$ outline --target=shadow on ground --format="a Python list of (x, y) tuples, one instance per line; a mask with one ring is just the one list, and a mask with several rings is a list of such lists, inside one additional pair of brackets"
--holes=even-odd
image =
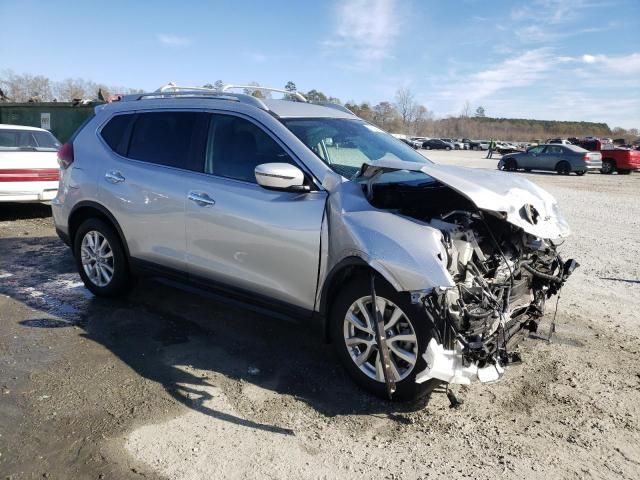
[[(83, 336), (106, 348), (129, 366), (140, 376), (161, 384), (169, 395), (187, 407), (233, 423), (289, 435), (289, 430), (212, 410), (204, 405), (209, 396), (205, 389), (220, 379), (228, 385), (240, 380), (303, 401), (323, 415), (382, 415), (399, 422), (405, 422), (404, 413), (424, 408), (429, 398), (417, 403), (392, 404), (372, 397), (355, 386), (337, 363), (331, 349), (308, 324), (288, 322), (228, 304), (224, 298), (204, 292), (181, 289), (166, 281), (142, 278), (128, 297), (123, 299), (104, 299), (93, 297), (80, 283), (70, 251), (55, 237), (0, 239), (0, 268), (12, 276), (0, 280), (0, 292), (48, 314), (20, 322), (26, 328), (63, 328), (67, 326), (80, 326)], [(203, 378), (186, 372), (182, 366), (213, 373)]]
[(2, 203), (0, 206), (0, 221), (12, 221), (22, 219), (46, 218), (52, 216), (51, 208), (50, 205), (39, 203)]

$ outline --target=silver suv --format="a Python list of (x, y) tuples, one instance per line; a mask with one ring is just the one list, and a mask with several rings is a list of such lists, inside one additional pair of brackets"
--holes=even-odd
[(318, 325), (353, 378), (372, 393), (396, 399), (416, 398), (443, 382), (464, 384), (498, 380), (515, 356), (508, 341), (519, 331), (536, 329), (547, 299), (557, 293), (577, 263), (560, 259), (554, 241), (570, 234), (552, 195), (515, 174), (436, 165), (411, 148), (338, 105), (306, 103), (301, 96), (287, 91), (287, 100), (264, 100), (243, 94), (171, 87), (152, 93), (129, 97), (99, 108), (59, 152), (61, 171), (59, 192), (52, 204), (57, 233), (72, 249), (82, 279), (89, 290), (100, 297), (125, 294), (138, 274), (162, 275), (216, 289), (254, 305), (266, 306), (300, 321)]

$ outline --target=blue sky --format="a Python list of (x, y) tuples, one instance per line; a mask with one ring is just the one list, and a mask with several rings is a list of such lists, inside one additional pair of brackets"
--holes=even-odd
[(228, 1), (182, 1), (126, 2), (0, 0), (0, 69), (46, 75), (55, 80), (76, 76), (103, 83), (152, 90), (172, 80), (184, 85), (199, 85), (221, 79), (230, 84), (257, 81), (263, 85), (282, 87), (290, 79), (303, 91), (315, 88), (341, 99), (376, 102), (392, 98), (398, 86), (410, 87), (419, 102), (439, 116), (459, 113), (467, 100), (473, 108), (482, 104), (489, 116), (568, 120), (606, 121), (611, 127), (640, 128), (640, 0), (534, 0), (525, 2), (454, 0)]

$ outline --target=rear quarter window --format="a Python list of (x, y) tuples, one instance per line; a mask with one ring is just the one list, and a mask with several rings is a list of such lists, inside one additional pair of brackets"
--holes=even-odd
[(122, 156), (126, 155), (127, 142), (125, 137), (130, 123), (133, 120), (134, 114), (127, 114), (125, 115), (117, 115), (110, 119), (100, 132), (100, 135), (111, 149)]

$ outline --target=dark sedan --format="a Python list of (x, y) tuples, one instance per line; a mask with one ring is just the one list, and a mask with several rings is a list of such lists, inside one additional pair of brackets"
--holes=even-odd
[(454, 149), (454, 145), (448, 142), (438, 139), (430, 139), (423, 142), (422, 147), (428, 150), (433, 149), (437, 149), (450, 150)]
[(498, 170), (515, 171), (521, 169), (528, 171), (534, 170), (555, 171), (560, 174), (568, 175), (572, 172), (581, 175), (591, 170), (600, 170), (602, 166), (602, 155), (598, 152), (590, 152), (580, 147), (574, 145), (544, 144), (528, 148), (525, 152), (508, 154), (503, 156), (498, 163)]

